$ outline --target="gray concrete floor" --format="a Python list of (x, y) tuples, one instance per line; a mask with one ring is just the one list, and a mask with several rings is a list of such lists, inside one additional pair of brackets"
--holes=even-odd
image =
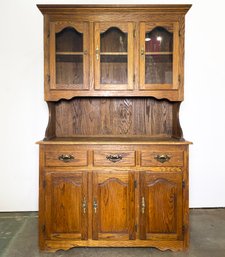
[(163, 252), (153, 248), (74, 248), (67, 251), (59, 251), (55, 253), (47, 253), (38, 251), (37, 213), (0, 213), (0, 257), (50, 257), (54, 256), (59, 257), (67, 257), (71, 256), (82, 257), (120, 257), (125, 256), (134, 257), (138, 256), (143, 257), (187, 257), (185, 256), (194, 257), (225, 257), (225, 209), (195, 209), (191, 211), (190, 219), (191, 225), (191, 240), (190, 249), (186, 252), (178, 252), (174, 253), (170, 251)]

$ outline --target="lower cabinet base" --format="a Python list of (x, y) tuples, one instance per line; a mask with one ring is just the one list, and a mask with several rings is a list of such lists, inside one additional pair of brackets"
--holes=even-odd
[(183, 251), (187, 249), (187, 246), (185, 246), (183, 241), (158, 241), (140, 240), (136, 240), (122, 241), (124, 242), (118, 241), (109, 241), (87, 240), (79, 240), (81, 241), (70, 240), (66, 241), (46, 240), (42, 246), (40, 248), (45, 251), (50, 252), (55, 252), (58, 250), (67, 250), (71, 248), (78, 247), (153, 247), (163, 251), (167, 250), (176, 251)]

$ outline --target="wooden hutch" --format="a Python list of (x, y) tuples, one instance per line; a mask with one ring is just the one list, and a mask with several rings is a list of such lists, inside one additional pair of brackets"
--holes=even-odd
[(80, 246), (99, 247), (155, 247), (160, 249), (183, 250), (188, 248), (189, 240), (188, 171), (188, 147), (190, 143), (184, 140), (179, 120), (179, 106), (183, 99), (184, 65), (184, 33), (185, 15), (191, 6), (187, 5), (37, 5), (44, 16), (44, 76), (45, 98), (49, 108), (49, 120), (44, 140), (39, 142), (40, 148), (39, 234), (40, 250), (53, 251)]

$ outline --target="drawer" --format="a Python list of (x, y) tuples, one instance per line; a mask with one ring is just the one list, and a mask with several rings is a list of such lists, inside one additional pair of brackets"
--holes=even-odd
[(45, 154), (45, 165), (48, 166), (62, 166), (66, 167), (66, 166), (70, 167), (77, 166), (87, 166), (87, 151), (83, 150), (84, 151), (73, 151), (75, 150), (69, 151), (66, 150), (66, 151), (62, 150), (64, 151), (47, 151)]
[(120, 166), (135, 166), (135, 151), (96, 151), (98, 150), (94, 151), (94, 166), (109, 166), (113, 167)]
[(184, 155), (183, 151), (170, 151), (165, 150), (161, 151), (155, 150), (157, 151), (151, 150), (141, 151), (141, 166), (183, 166), (183, 155)]

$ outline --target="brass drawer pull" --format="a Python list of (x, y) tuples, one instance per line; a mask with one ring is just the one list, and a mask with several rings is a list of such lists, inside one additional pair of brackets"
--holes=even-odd
[(115, 154), (111, 155), (107, 155), (106, 158), (108, 160), (115, 163), (116, 162), (117, 162), (121, 161), (123, 157), (121, 157), (123, 156), (118, 154)]
[(75, 159), (74, 156), (69, 154), (70, 155), (64, 154), (66, 155), (63, 154), (59, 156), (58, 159), (64, 162), (70, 162), (70, 161)]
[(163, 163), (168, 161), (172, 158), (166, 154), (165, 155), (163, 154), (161, 155), (157, 155), (153, 158), (156, 159), (158, 162)]

